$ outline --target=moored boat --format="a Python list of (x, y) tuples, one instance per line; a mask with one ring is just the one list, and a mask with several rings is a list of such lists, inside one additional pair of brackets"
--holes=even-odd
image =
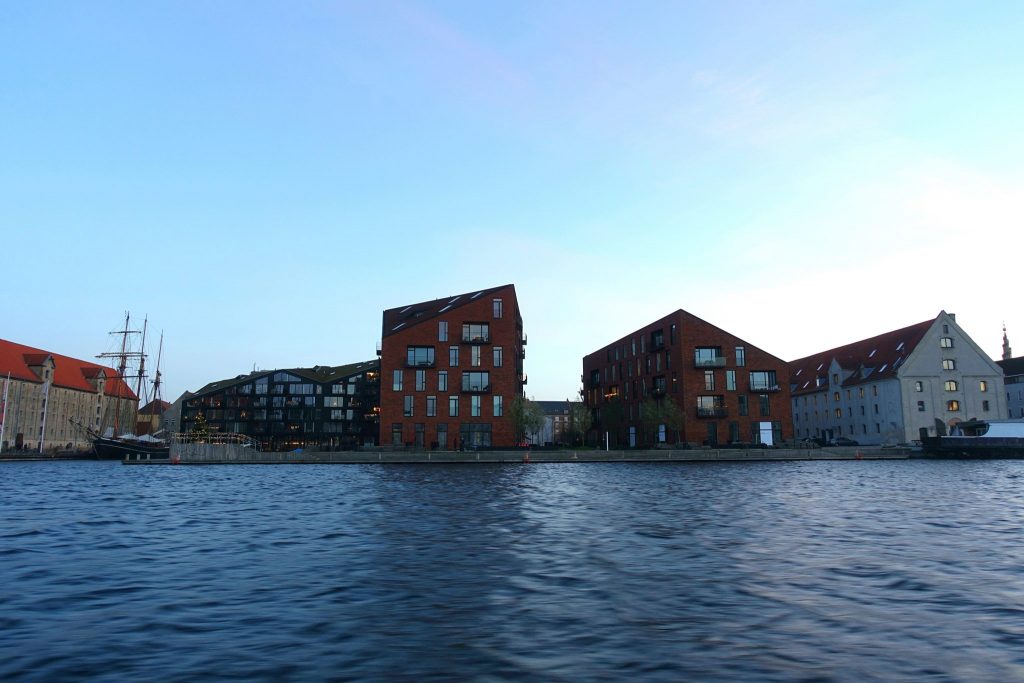
[(948, 436), (928, 437), (922, 439), (922, 447), (925, 454), (935, 457), (1006, 458), (1017, 458), (1024, 457), (1024, 420), (995, 420), (989, 421), (973, 420), (960, 423), (954, 427), (954, 433)]

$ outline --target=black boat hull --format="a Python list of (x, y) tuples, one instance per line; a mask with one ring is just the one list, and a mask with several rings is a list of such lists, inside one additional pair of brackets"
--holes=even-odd
[(99, 437), (94, 439), (93, 444), (96, 457), (102, 460), (123, 460), (127, 458), (138, 459), (165, 460), (169, 459), (169, 445), (150, 444), (110, 438)]

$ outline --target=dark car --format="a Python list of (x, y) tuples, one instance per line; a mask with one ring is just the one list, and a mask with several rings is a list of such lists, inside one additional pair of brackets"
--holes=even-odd
[(829, 445), (842, 447), (849, 446), (858, 446), (860, 442), (847, 438), (843, 437), (834, 438)]

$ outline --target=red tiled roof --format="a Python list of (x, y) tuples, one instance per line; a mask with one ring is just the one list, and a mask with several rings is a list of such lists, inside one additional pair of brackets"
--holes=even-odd
[[(936, 319), (932, 319), (903, 328), (822, 352), (790, 362), (790, 379), (794, 395), (827, 389), (827, 378), (832, 360), (836, 360), (842, 369), (853, 373), (842, 382), (842, 386), (848, 386), (895, 377), (899, 367), (918, 345)], [(819, 387), (816, 380), (819, 376), (825, 379), (825, 387)]]
[(107, 380), (104, 392), (107, 396), (119, 395), (123, 398), (133, 399), (137, 398), (129, 386), (117, 377), (116, 370), (85, 361), (0, 339), (0, 375), (4, 378), (10, 373), (10, 378), (39, 383), (41, 378), (30, 369), (30, 365), (40, 365), (48, 358), (52, 358), (55, 366), (53, 384), (57, 386), (95, 393), (95, 390), (88, 380), (95, 377), (103, 370), (106, 374)]
[(465, 304), (490, 295), (504, 289), (515, 286), (510, 284), (501, 286), (433, 300), (390, 309), (383, 311), (382, 338), (399, 331), (409, 324), (415, 324), (458, 308)]
[(149, 403), (138, 411), (138, 415), (161, 415), (168, 410), (171, 406), (169, 402), (161, 400), (154, 400)]

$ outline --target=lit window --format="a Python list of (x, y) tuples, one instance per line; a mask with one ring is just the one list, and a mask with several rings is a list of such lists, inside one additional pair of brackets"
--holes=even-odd
[(944, 389), (947, 391), (958, 391), (958, 385), (956, 381), (952, 380), (947, 380), (949, 381), (944, 382)]
[(951, 337), (940, 337), (940, 348), (953, 348), (953, 341)]
[(956, 364), (955, 359), (942, 359), (942, 370), (956, 370)]
[(915, 391), (919, 393), (924, 391), (923, 390), (923, 382), (919, 381), (915, 381)]
[(947, 411), (959, 411), (960, 408), (958, 400), (951, 400), (947, 402)]
[(979, 382), (979, 391), (983, 393), (988, 391), (987, 390), (987, 382), (983, 380)]

